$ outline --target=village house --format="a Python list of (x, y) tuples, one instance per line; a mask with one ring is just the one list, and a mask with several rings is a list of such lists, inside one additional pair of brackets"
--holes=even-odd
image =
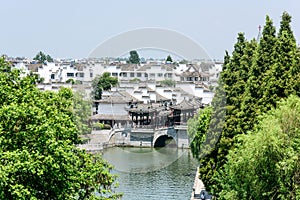
[(110, 125), (112, 128), (114, 125), (122, 127), (120, 126), (124, 127), (130, 120), (128, 113), (126, 110), (135, 105), (139, 102), (138, 100), (127, 93), (128, 92), (122, 91), (113, 91), (115, 92), (111, 92), (104, 94), (101, 100), (94, 100), (93, 103), (93, 114), (91, 118), (91, 119), (94, 124), (98, 122), (101, 123)]

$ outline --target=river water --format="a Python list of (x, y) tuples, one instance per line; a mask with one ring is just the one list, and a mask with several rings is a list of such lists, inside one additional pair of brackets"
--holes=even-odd
[(153, 149), (155, 148), (127, 148), (116, 147), (107, 149), (103, 153), (103, 157), (116, 167), (113, 172), (119, 175), (117, 181), (119, 182), (119, 186), (116, 190), (116, 192), (123, 192), (123, 200), (159, 200), (164, 199), (181, 200), (190, 199), (197, 166), (197, 161), (192, 156), (189, 150), (185, 149), (169, 148)]

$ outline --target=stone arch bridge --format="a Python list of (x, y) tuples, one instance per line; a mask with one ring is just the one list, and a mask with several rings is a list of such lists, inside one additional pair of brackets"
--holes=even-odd
[(135, 129), (131, 128), (117, 129), (112, 130), (108, 138), (108, 144), (112, 144), (129, 146), (150, 147), (161, 147), (166, 145), (167, 141), (171, 141), (173, 145), (179, 148), (189, 148), (189, 141), (187, 133), (187, 126), (176, 126), (172, 127), (169, 127), (157, 129), (146, 129), (141, 128)]

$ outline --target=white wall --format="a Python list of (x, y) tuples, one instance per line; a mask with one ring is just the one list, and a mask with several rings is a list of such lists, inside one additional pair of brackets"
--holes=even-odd
[(21, 72), (21, 77), (27, 76), (28, 75), (30, 71), (29, 72), (27, 65), (26, 67), (25, 63), (21, 62), (16, 64), (15, 64), (14, 68), (19, 69)]
[(124, 109), (128, 106), (127, 105), (126, 103), (121, 104), (117, 103), (109, 104), (111, 103), (99, 103), (98, 108), (98, 114), (104, 114), (121, 115), (126, 115), (129, 113)]
[(104, 67), (102, 63), (101, 63), (90, 62), (85, 65), (84, 65), (83, 69), (84, 77), (82, 81), (85, 82), (91, 82), (97, 75), (101, 75), (103, 73), (104, 69)]

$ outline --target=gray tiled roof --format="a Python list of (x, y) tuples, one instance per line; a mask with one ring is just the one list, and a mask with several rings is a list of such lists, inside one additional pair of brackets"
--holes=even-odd
[(103, 98), (103, 99), (95, 101), (95, 102), (104, 103), (125, 103), (134, 102), (138, 102), (138, 99), (137, 99), (129, 94), (125, 91), (115, 91), (117, 92), (113, 92), (110, 96), (104, 97)]
[(183, 101), (178, 104), (174, 106), (171, 106), (171, 108), (178, 110), (190, 110), (194, 109), (195, 106), (190, 102), (188, 102), (185, 98)]

